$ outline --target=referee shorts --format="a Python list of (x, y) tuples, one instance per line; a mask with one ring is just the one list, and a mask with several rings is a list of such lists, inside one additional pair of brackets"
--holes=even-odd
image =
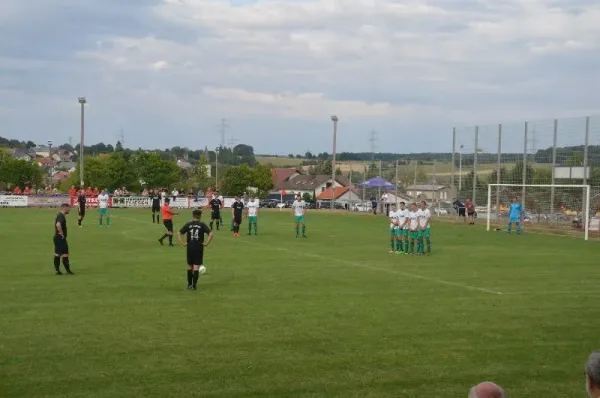
[(169, 232), (173, 232), (173, 224), (172, 220), (165, 220), (164, 219), (163, 224)]
[(464, 207), (460, 207), (459, 209), (458, 207), (458, 216), (460, 216), (464, 217), (466, 214), (466, 209)]

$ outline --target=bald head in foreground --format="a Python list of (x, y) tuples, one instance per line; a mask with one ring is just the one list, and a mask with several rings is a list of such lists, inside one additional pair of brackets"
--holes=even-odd
[(505, 398), (506, 396), (503, 389), (499, 386), (491, 382), (483, 382), (471, 388), (469, 393), (468, 398)]
[(586, 383), (586, 387), (588, 394), (590, 398), (595, 398), (600, 397), (600, 350), (592, 353), (589, 357), (585, 367)]

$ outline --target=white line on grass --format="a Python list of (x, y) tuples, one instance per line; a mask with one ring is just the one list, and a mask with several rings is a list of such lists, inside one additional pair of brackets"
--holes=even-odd
[[(404, 276), (409, 278), (418, 279), (426, 281), (460, 288), (475, 291), (491, 294), (500, 295), (505, 294), (499, 291), (463, 284), (425, 276), (413, 273), (378, 267), (362, 263), (358, 263), (344, 260), (343, 261), (335, 258), (306, 252), (297, 252), (290, 249), (268, 245), (256, 242), (243, 240), (237, 240), (240, 242), (257, 245), (273, 250), (283, 251), (295, 254), (299, 254), (307, 257), (336, 262), (340, 264), (363, 268)], [(119, 218), (140, 223), (147, 223), (140, 220), (132, 218), (119, 216)]]

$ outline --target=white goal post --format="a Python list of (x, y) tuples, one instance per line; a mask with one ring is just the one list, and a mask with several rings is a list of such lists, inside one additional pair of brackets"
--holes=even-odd
[(493, 223), (499, 225), (494, 229), (505, 229), (508, 223), (507, 212), (510, 197), (516, 197), (523, 207), (524, 219), (524, 226), (544, 232), (571, 235), (581, 237), (588, 241), (590, 222), (590, 185), (522, 184), (488, 184), (487, 201), (487, 231), (490, 231)]

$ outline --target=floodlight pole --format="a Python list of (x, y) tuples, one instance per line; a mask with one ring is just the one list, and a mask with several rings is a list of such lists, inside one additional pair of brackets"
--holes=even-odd
[(84, 112), (86, 102), (87, 102), (85, 97), (78, 97), (78, 101), (81, 106), (81, 110), (80, 121), (81, 124), (80, 129), (80, 148), (79, 152), (80, 162), (80, 184), (82, 190), (84, 186), (84, 141), (85, 131), (84, 116), (85, 110)]
[(218, 156), (220, 148), (221, 147), (216, 147), (215, 152), (215, 189), (217, 190), (219, 189), (218, 184)]
[(49, 148), (50, 166), (50, 185), (52, 185), (53, 169), (54, 163), (53, 165), (52, 149), (53, 141), (49, 139), (47, 143)]
[(337, 133), (337, 129), (338, 117), (334, 115), (330, 117), (333, 122), (333, 142), (332, 165), (332, 193), (331, 206), (331, 210), (333, 210), (335, 205), (335, 187), (336, 165), (336, 155)]

